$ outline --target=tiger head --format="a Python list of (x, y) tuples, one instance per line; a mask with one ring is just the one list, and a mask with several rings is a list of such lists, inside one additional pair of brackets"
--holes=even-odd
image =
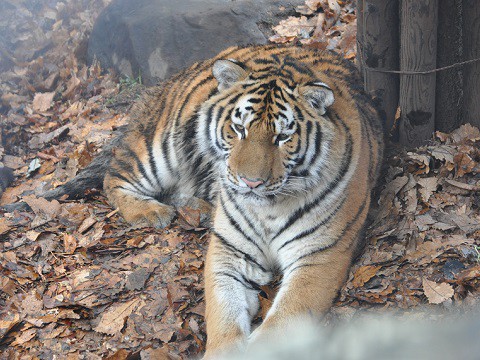
[(317, 156), (331, 139), (332, 125), (325, 117), (327, 109), (334, 101), (334, 93), (328, 85), (320, 81), (304, 81), (298, 84), (280, 71), (248, 69), (244, 64), (231, 60), (217, 60), (213, 67), (213, 75), (218, 82), (218, 93), (209, 100), (210, 119), (216, 119), (210, 123), (209, 133), (213, 149), (225, 159), (223, 182), (239, 193), (257, 198), (275, 197), (306, 190), (316, 176), (312, 167), (317, 160)]

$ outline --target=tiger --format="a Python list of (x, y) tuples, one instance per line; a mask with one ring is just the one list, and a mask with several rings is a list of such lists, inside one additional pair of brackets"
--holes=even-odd
[[(291, 319), (306, 313), (319, 317), (328, 310), (345, 279), (354, 254), (362, 240), (373, 189), (381, 167), (384, 143), (381, 116), (363, 86), (355, 65), (333, 53), (309, 48), (272, 45), (232, 46), (211, 59), (199, 62), (149, 90), (132, 108), (128, 127), (108, 151), (108, 161), (98, 160), (71, 182), (47, 194), (47, 198), (79, 194), (79, 184), (84, 187), (89, 184), (89, 170), (95, 180), (90, 185), (103, 179), (103, 188), (109, 201), (130, 224), (160, 228), (171, 224), (177, 206), (202, 206), (202, 200), (214, 204), (210, 240), (205, 265), (206, 330), (207, 337), (205, 358), (213, 358), (233, 348), (241, 349), (263, 337), (270, 329), (284, 329)], [(262, 323), (252, 332), (252, 320), (259, 309), (258, 292), (279, 274), (282, 278), (279, 290)]]

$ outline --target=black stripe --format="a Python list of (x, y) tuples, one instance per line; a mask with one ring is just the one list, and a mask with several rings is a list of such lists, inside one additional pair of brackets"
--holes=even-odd
[(205, 125), (205, 140), (211, 140), (209, 141), (210, 145), (209, 148), (211, 151), (211, 155), (217, 156), (215, 149), (214, 144), (210, 136), (210, 126), (212, 121), (213, 121), (212, 117), (212, 113), (215, 105), (211, 105), (213, 106), (210, 106), (206, 114)]
[[(216, 116), (215, 123), (215, 139), (211, 139), (214, 140), (216, 145), (218, 149), (225, 151), (225, 152), (229, 150), (228, 148), (224, 146), (225, 138), (224, 140), (223, 133), (223, 128), (220, 124), (221, 118), (222, 117), (225, 110), (225, 107), (220, 107), (218, 113), (214, 115)], [(222, 144), (221, 145), (220, 140), (218, 135), (219, 129), (220, 131), (221, 140), (223, 140)]]
[[(295, 150), (289, 152), (288, 151), (289, 155), (294, 155), (298, 154), (303, 147), (302, 144), (301, 135), (302, 133), (301, 126), (297, 126), (297, 128), (296, 132), (299, 139), (297, 142), (297, 144)], [(302, 158), (299, 159), (296, 159), (296, 161), (302, 161)], [(307, 145), (308, 147), (308, 144)]]
[(263, 59), (255, 59), (252, 61), (256, 64), (261, 64), (265, 65), (269, 64), (273, 64), (275, 63), (271, 60), (265, 59), (261, 58)]
[[(138, 170), (143, 178), (147, 180), (150, 185), (154, 188), (155, 188), (155, 186), (147, 175), (147, 173), (143, 165), (143, 164), (138, 156), (131, 148), (125, 146), (124, 150), (126, 153), (126, 155), (132, 157), (134, 160)], [(136, 179), (140, 180), (138, 177)]]
[(188, 103), (190, 98), (193, 94), (199, 87), (204, 85), (206, 83), (213, 80), (214, 79), (213, 75), (210, 75), (205, 78), (195, 85), (193, 87), (189, 92), (183, 101), (181, 106), (178, 112), (175, 123), (176, 127), (178, 127), (180, 119), (181, 120), (182, 119), (185, 108)]
[(172, 136), (171, 132), (169, 131), (164, 133), (161, 140), (162, 154), (166, 164), (167, 170), (172, 174), (174, 173), (173, 168), (169, 157), (170, 155), (169, 142), (170, 136)]
[(310, 235), (316, 231), (322, 226), (326, 224), (339, 212), (346, 200), (346, 197), (344, 197), (338, 206), (325, 218), (313, 227), (298, 234), (293, 238), (285, 242), (278, 250), (279, 251), (287, 245), (291, 243), (307, 236)]
[[(312, 123), (309, 119), (306, 123), (306, 130), (305, 135), (306, 139), (305, 142), (305, 146), (304, 148), (305, 150), (302, 156), (298, 162), (297, 165), (299, 167), (303, 165), (305, 161), (307, 153), (308, 153), (310, 140), (312, 125)], [(300, 137), (300, 126), (298, 127), (299, 131), (298, 130)], [(302, 142), (300, 139), (299, 144), (303, 143)]]
[(124, 176), (117, 171), (113, 169), (110, 169), (109, 172), (109, 176), (117, 178), (129, 184), (140, 194), (146, 195), (149, 196), (142, 190), (145, 190), (139, 187), (138, 186), (138, 181), (135, 180), (137, 179), (129, 179)]
[(256, 241), (246, 234), (238, 223), (229, 212), (225, 205), (222, 196), (220, 203), (221, 201), (222, 208), (229, 221), (230, 225), (235, 228), (235, 230), (239, 232), (242, 236), (256, 247), (260, 252), (263, 256), (265, 256), (264, 252), (260, 247), (256, 242), (254, 242)]
[[(285, 65), (291, 67), (297, 71), (298, 73), (314, 77), (314, 74), (312, 70), (303, 64), (295, 61), (295, 59), (293, 59), (290, 57), (286, 57), (286, 59), (284, 62)], [(287, 58), (289, 58), (292, 60), (287, 60)]]
[(261, 291), (261, 289), (260, 285), (252, 280), (248, 279), (242, 274), (242, 279), (247, 283), (253, 288), (253, 290)]
[(293, 215), (289, 217), (289, 218), (285, 224), (277, 233), (272, 239), (270, 243), (272, 242), (282, 233), (299, 219), (306, 213), (307, 213), (315, 207), (330, 193), (339, 185), (341, 181), (348, 171), (351, 162), (352, 154), (352, 143), (353, 141), (352, 136), (345, 124), (341, 122), (343, 125), (347, 134), (347, 139), (344, 158), (343, 156), (342, 161), (339, 171), (334, 179), (326, 189), (315, 199), (301, 208), (296, 210)]
[(196, 133), (198, 128), (198, 116), (199, 115), (195, 114), (188, 120), (182, 128), (183, 134), (183, 141), (181, 146), (184, 150), (184, 153), (186, 160), (190, 159), (195, 149), (195, 145), (197, 141), (196, 137)]
[(243, 255), (245, 260), (255, 265), (261, 270), (266, 273), (268, 271), (261, 265), (250, 255), (242, 251), (231, 244), (222, 236), (217, 232), (213, 230), (213, 234), (220, 240), (221, 244), (233, 252), (235, 252), (239, 253)]
[(363, 212), (367, 204), (368, 195), (364, 200), (358, 211), (352, 220), (350, 220), (340, 234), (336, 238), (333, 242), (328, 245), (313, 250), (308, 253), (301, 256), (282, 269), (282, 274), (291, 266), (300, 260), (318, 253), (326, 250), (335, 246), (351, 227), (353, 225), (357, 222), (360, 216)]
[(237, 202), (234, 195), (233, 197), (229, 190), (227, 188), (226, 190), (226, 194), (229, 200), (232, 202), (235, 207), (235, 208), (239, 209), (239, 212), (243, 220), (247, 223), (250, 228), (255, 234), (257, 236), (260, 238), (262, 238), (262, 236), (257, 230), (253, 224), (247, 216), (241, 211), (240, 210), (241, 208)]
[(154, 143), (153, 138), (149, 139), (146, 138), (145, 141), (149, 158), (149, 163), (156, 180), (158, 185), (162, 187), (162, 182), (157, 171), (157, 169), (155, 161), (153, 154), (153, 145)]
[(303, 121), (304, 119), (303, 113), (302, 112), (298, 106), (299, 105), (295, 105), (294, 108), (295, 115), (298, 121)]
[[(316, 123), (315, 143), (315, 147), (316, 151), (315, 151), (313, 156), (308, 165), (309, 166), (310, 166), (316, 163), (317, 159), (322, 155), (321, 146), (322, 134), (321, 127), (319, 123)], [(318, 172), (317, 173), (323, 169), (319, 168), (318, 169), (314, 169)]]
[(221, 275), (232, 278), (246, 288), (250, 290), (258, 290), (252, 286), (253, 285), (247, 283), (244, 281), (243, 281), (234, 275), (226, 272), (219, 272), (215, 274), (217, 275)]

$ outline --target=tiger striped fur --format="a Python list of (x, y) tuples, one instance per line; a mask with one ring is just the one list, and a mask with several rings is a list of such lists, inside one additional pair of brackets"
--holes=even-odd
[[(270, 328), (282, 328), (292, 318), (305, 313), (320, 314), (329, 308), (346, 275), (355, 249), (359, 242), (369, 209), (371, 192), (379, 171), (383, 148), (381, 123), (369, 97), (364, 93), (355, 66), (333, 54), (304, 48), (268, 45), (229, 48), (212, 59), (198, 63), (149, 91), (131, 112), (131, 122), (106, 161), (99, 159), (91, 169), (107, 169), (103, 183), (108, 199), (130, 223), (159, 227), (167, 226), (175, 215), (174, 207), (186, 204), (201, 205), (200, 198), (215, 203), (212, 234), (206, 261), (205, 278), (207, 338), (207, 359), (232, 347), (240, 348), (263, 335)], [(260, 307), (257, 295), (261, 286), (270, 282), (276, 273), (283, 275), (281, 287), (263, 323), (251, 334), (251, 320)], [(74, 181), (47, 196), (69, 193), (78, 194)], [(88, 181), (88, 170), (81, 175), (82, 185)], [(104, 173), (92, 175), (96, 179)]]

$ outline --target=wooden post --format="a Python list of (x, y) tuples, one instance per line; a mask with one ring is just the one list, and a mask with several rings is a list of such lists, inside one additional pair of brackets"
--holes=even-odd
[(357, 43), (357, 51), (356, 62), (363, 80), (364, 78), (364, 70), (363, 66), (364, 62), (363, 56), (364, 32), (363, 23), (364, 25), (364, 12), (363, 5), (365, 0), (357, 0), (356, 5), (357, 29), (357, 33), (356, 37)]
[[(463, 72), (462, 66), (437, 72), (436, 90), (435, 119), (435, 130), (449, 133), (460, 126), (462, 122), (463, 82)], [(462, 0), (439, 0), (438, 19), (437, 52), (437, 67), (439, 68), (463, 61), (462, 30)]]
[[(437, 28), (438, 0), (402, 0), (401, 5), (401, 30), (400, 67), (401, 71), (426, 71), (436, 69)], [(435, 93), (436, 73), (430, 73), (425, 75), (400, 75), (400, 106), (401, 110), (400, 133), (400, 141), (403, 145), (411, 147), (420, 145), (430, 138), (435, 129)]]
[[(463, 27), (464, 59), (467, 60), (478, 58), (480, 57), (480, 0), (463, 0)], [(463, 117), (465, 123), (470, 123), (476, 126), (480, 126), (480, 62), (477, 62), (465, 65), (464, 72), (464, 98)]]
[(399, 66), (399, 33), (398, 29), (399, 19), (398, 9), (399, 5), (399, 0), (358, 0), (357, 3), (361, 5), (361, 16), (357, 20), (357, 26), (360, 36), (359, 42), (361, 45), (357, 51), (363, 67), (363, 71), (365, 86), (366, 90), (379, 99), (380, 109), (385, 120), (385, 129), (388, 134), (392, 129), (398, 104), (399, 88), (399, 78), (398, 74), (370, 70), (368, 68), (384, 70), (398, 70)]

